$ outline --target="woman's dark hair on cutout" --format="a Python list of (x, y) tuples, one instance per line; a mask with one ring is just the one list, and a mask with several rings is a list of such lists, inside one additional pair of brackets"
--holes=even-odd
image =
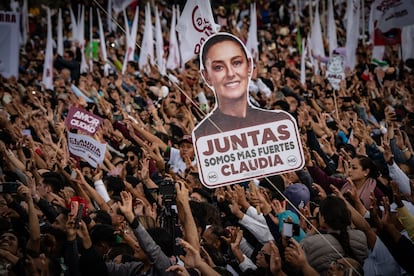
[(239, 45), (243, 52), (246, 58), (247, 61), (248, 59), (247, 54), (244, 47), (239, 40), (234, 37), (230, 35), (224, 34), (217, 34), (207, 40), (202, 47), (203, 47), (202, 58), (202, 62), (203, 66), (205, 66), (206, 56), (210, 48), (214, 45), (221, 42), (228, 41), (232, 41)]

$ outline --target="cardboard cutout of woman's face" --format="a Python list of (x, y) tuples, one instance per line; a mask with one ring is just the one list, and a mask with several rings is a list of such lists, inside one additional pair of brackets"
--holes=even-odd
[[(250, 82), (251, 78), (251, 74), (253, 71), (253, 65), (252, 58), (250, 52), (246, 48), (242, 41), (234, 35), (227, 33), (218, 33), (209, 37), (203, 44), (200, 53), (200, 73), (204, 81), (212, 91), (216, 94), (216, 89), (213, 84), (210, 77), (208, 69), (210, 69), (207, 64), (208, 60), (207, 57), (212, 49), (214, 49), (214, 46), (220, 43), (230, 42), (237, 46), (241, 50), (242, 56), (246, 58), (248, 68), (247, 73), (248, 73), (247, 78), (247, 84)], [(245, 91), (247, 92), (248, 84)]]

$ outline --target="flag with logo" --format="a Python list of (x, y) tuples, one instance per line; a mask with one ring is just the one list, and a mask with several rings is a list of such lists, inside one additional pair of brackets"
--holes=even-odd
[(184, 64), (195, 56), (199, 54), (203, 42), (211, 35), (215, 33), (220, 29), (220, 25), (216, 24), (214, 21), (213, 15), (211, 10), (210, 1), (204, 0), (187, 0), (183, 11), (178, 20), (176, 28), (179, 34), (180, 46), (182, 61)]
[(402, 27), (414, 24), (414, 1), (410, 0), (396, 0), (392, 1), (382, 0), (376, 0), (371, 7), (370, 22), (374, 44), (377, 45), (393, 45), (402, 43), (401, 42)]

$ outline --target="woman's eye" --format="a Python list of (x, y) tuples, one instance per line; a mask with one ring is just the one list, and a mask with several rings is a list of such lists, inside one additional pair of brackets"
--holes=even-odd
[(238, 66), (242, 64), (242, 61), (234, 61), (233, 65), (234, 64), (236, 66)]
[(222, 70), (223, 66), (219, 65), (215, 65), (213, 68), (213, 70), (217, 71)]

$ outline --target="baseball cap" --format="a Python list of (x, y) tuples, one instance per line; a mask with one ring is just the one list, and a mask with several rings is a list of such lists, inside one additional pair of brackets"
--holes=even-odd
[(183, 137), (179, 140), (178, 144), (180, 144), (184, 142), (191, 143), (192, 145), (192, 139), (191, 135), (183, 135)]
[[(294, 183), (289, 186), (285, 189), (284, 194), (291, 203), (297, 208), (300, 208), (298, 207), (302, 201), (304, 205), (308, 203), (310, 199), (310, 193), (308, 187), (301, 183)], [(291, 205), (289, 202), (287, 205), (286, 203), (286, 209), (291, 211), (298, 215), (296, 211)]]

